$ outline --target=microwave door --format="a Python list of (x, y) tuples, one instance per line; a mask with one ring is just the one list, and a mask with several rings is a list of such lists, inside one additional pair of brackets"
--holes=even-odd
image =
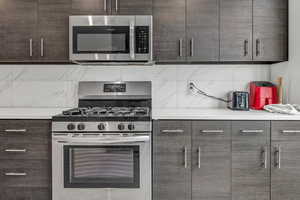
[(73, 47), (72, 51), (75, 56), (76, 60), (101, 60), (105, 61), (114, 60), (129, 60), (132, 55), (132, 49), (134, 50), (131, 40), (132, 35), (134, 34), (134, 30), (132, 30), (131, 26), (74, 26), (73, 29)]

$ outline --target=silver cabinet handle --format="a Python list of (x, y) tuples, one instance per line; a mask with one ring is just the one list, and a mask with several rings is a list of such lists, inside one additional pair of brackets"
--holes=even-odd
[(186, 145), (183, 149), (184, 155), (184, 168), (187, 168), (188, 166), (187, 162), (189, 161), (187, 161), (188, 157), (188, 151)]
[(118, 12), (118, 0), (115, 0), (115, 11)]
[(33, 41), (31, 37), (29, 40), (29, 54), (31, 58), (33, 55)]
[(194, 41), (193, 37), (190, 41), (190, 56), (193, 57), (194, 55)]
[(260, 39), (256, 39), (256, 55), (257, 57), (260, 56), (260, 50), (261, 48), (260, 45), (261, 47), (260, 43)]
[(275, 168), (276, 166), (279, 170), (281, 167), (281, 147), (279, 144), (276, 148), (275, 146), (275, 152), (274, 150), (275, 158)]
[(43, 57), (44, 55), (44, 38), (41, 38), (40, 41), (40, 56)]
[(213, 133), (217, 133), (221, 134), (224, 133), (224, 130), (200, 130), (200, 133), (207, 133), (205, 134)]
[(281, 132), (284, 134), (295, 133), (300, 133), (300, 130), (282, 130)]
[[(132, 39), (130, 44), (130, 55), (131, 59), (134, 59), (135, 57), (135, 41), (136, 40)], [(133, 20), (131, 23), (130, 21), (130, 38), (135, 38), (135, 24)]]
[(107, 0), (104, 0), (103, 3), (104, 3), (103, 8), (105, 13), (107, 10)]
[(248, 40), (244, 40), (244, 56), (247, 56), (248, 54)]
[(261, 153), (262, 159), (261, 166), (266, 169), (267, 167), (267, 152), (266, 147), (262, 147)]
[(10, 132), (17, 133), (24, 133), (28, 130), (24, 129), (5, 129), (4, 131), (8, 133), (12, 133)]
[(184, 133), (184, 130), (179, 129), (176, 129), (172, 130), (162, 130), (161, 132), (166, 134), (171, 133)]
[(199, 146), (197, 151), (198, 153), (198, 167), (200, 170), (201, 166), (201, 147)]
[(183, 40), (181, 37), (179, 40), (179, 57), (182, 57), (183, 55)]
[(25, 152), (28, 150), (24, 149), (6, 149), (3, 151), (8, 152)]
[(242, 134), (253, 133), (255, 134), (259, 133), (263, 133), (265, 131), (263, 130), (242, 130), (240, 131)]
[(5, 176), (25, 176), (28, 174), (24, 172), (22, 173), (8, 172), (9, 173), (5, 173)]

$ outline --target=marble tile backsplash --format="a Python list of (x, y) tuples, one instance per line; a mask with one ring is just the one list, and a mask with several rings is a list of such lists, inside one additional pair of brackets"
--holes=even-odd
[(79, 81), (152, 81), (153, 108), (207, 108), (226, 107), (224, 103), (193, 93), (188, 88), (188, 82), (193, 81), (199, 88), (212, 95), (225, 98), (228, 91), (235, 90), (247, 90), (249, 81), (266, 81), (270, 80), (270, 69), (269, 65), (167, 65), (145, 66), (91, 66), (65, 65), (1, 65), (0, 70), (0, 107), (74, 107), (77, 103), (77, 90)]

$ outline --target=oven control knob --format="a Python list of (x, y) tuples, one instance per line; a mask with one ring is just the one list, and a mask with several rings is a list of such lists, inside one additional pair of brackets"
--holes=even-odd
[(77, 129), (80, 130), (84, 130), (85, 129), (85, 125), (83, 123), (79, 123), (81, 124), (78, 124)]
[(102, 123), (101, 122), (98, 126), (98, 129), (101, 130), (105, 130), (105, 125)]
[(122, 124), (118, 124), (118, 129), (120, 130), (124, 130), (125, 129), (125, 125), (121, 123)]
[(74, 130), (76, 127), (73, 123), (69, 123), (67, 126), (67, 129), (70, 130)]
[(128, 124), (128, 129), (130, 130), (134, 130), (135, 128), (134, 124)]

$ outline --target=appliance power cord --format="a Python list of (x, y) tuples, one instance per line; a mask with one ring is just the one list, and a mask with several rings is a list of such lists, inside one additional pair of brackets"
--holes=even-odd
[(197, 93), (204, 96), (220, 101), (227, 103), (232, 102), (229, 100), (225, 99), (210, 95), (197, 87), (192, 81), (191, 83), (190, 81), (189, 86), (192, 91), (192, 89), (196, 89)]

